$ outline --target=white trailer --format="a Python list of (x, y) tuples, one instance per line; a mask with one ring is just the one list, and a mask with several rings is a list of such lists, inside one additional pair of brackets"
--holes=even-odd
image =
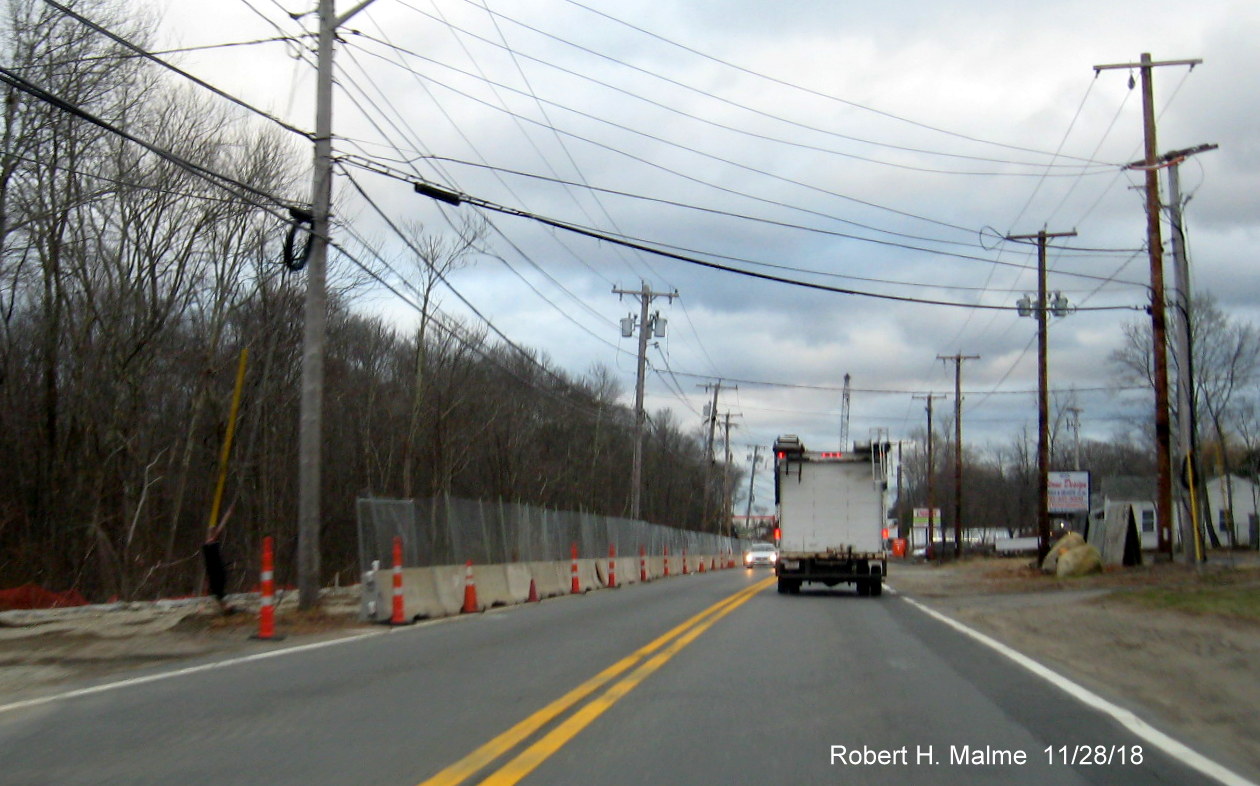
[(779, 559), (776, 564), (779, 593), (797, 593), (804, 582), (816, 582), (830, 587), (842, 583), (855, 583), (859, 596), (881, 596), (882, 582), (887, 570), (884, 499), (886, 484), (883, 458), (887, 450), (881, 445), (857, 445), (852, 452), (808, 452), (795, 435), (783, 435), (775, 441), (775, 487), (778, 522)]

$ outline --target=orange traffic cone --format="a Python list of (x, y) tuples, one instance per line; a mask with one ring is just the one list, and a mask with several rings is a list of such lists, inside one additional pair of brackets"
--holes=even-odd
[(535, 580), (531, 578), (529, 587), (529, 591), (527, 599), (527, 602), (539, 602), (540, 599), (537, 590)]
[(464, 599), (462, 613), (475, 613), (479, 611), (473, 569), (471, 559), (466, 564)]
[(582, 594), (579, 578), (578, 557), (578, 547), (575, 541), (571, 546), (571, 594)]
[(404, 601), (402, 577), (402, 537), (396, 536), (393, 542), (393, 581), (392, 612), (390, 624), (395, 625), (401, 625), (405, 623)]

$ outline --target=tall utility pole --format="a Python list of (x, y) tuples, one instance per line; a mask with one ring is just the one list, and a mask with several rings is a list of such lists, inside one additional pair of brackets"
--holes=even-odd
[(1073, 468), (1076, 472), (1080, 470), (1080, 415), (1083, 410), (1076, 406), (1070, 406), (1065, 409), (1070, 415), (1069, 427), (1072, 431), (1074, 436), (1074, 455)]
[[(713, 391), (712, 403), (708, 407), (708, 412), (706, 417), (707, 425), (707, 446), (706, 451), (710, 464), (715, 463), (714, 446), (714, 437), (717, 420), (718, 395), (723, 388), (722, 380), (720, 379), (711, 385), (709, 384), (701, 385), (706, 392)], [(738, 385), (732, 389), (738, 390)]]
[(925, 558), (931, 560), (933, 556), (934, 546), (935, 490), (934, 469), (934, 444), (933, 399), (945, 398), (944, 394), (930, 394), (914, 395), (913, 399), (926, 399), (927, 429), (927, 497), (928, 517), (927, 544), (925, 550)]
[(1112, 69), (1140, 69), (1143, 102), (1147, 229), (1151, 284), (1151, 308), (1153, 355), (1153, 379), (1155, 390), (1155, 429), (1157, 470), (1156, 523), (1159, 552), (1170, 556), (1172, 552), (1172, 494), (1166, 327), (1166, 311), (1163, 266), (1155, 111), (1153, 97), (1153, 67), (1183, 65), (1192, 67), (1203, 62), (1199, 59), (1154, 62), (1149, 53), (1142, 53), (1138, 62), (1094, 66), (1095, 72)]
[[(636, 520), (640, 519), (642, 474), (642, 452), (645, 421), (644, 398), (646, 360), (649, 332), (663, 337), (665, 323), (658, 312), (649, 318), (649, 308), (652, 300), (658, 297), (667, 297), (671, 301), (679, 295), (676, 290), (670, 293), (653, 292), (645, 282), (641, 282), (641, 289), (637, 291), (613, 288), (612, 292), (621, 296), (631, 295), (640, 298), (640, 312), (637, 325), (639, 333), (638, 343), (635, 408), (635, 423), (632, 466), (630, 518)], [(626, 330), (627, 322), (623, 320), (623, 336), (629, 336)]]
[[(732, 505), (730, 483), (731, 446), (730, 437), (732, 412), (727, 411), (724, 416), (724, 454), (722, 494), (722, 513), (723, 521), (726, 525), (727, 535), (731, 535), (732, 512)], [(718, 533), (721, 534), (721, 526)]]
[(751, 465), (748, 498), (746, 508), (746, 527), (751, 518), (752, 508), (754, 500), (754, 487), (757, 467), (760, 459), (760, 445), (754, 445), (754, 451), (751, 457)]
[(851, 381), (851, 374), (845, 373), (843, 380), (843, 385), (841, 418), (840, 441), (838, 449), (842, 452), (848, 450), (851, 395), (850, 383)]
[(953, 356), (937, 356), (938, 360), (947, 361), (952, 360), (955, 364), (955, 451), (954, 474), (955, 495), (954, 516), (954, 535), (955, 557), (960, 559), (962, 551), (962, 507), (963, 485), (962, 454), (962, 420), (961, 369), (964, 360), (979, 359), (979, 355), (967, 355), (957, 354)]
[(314, 147), (310, 253), (307, 260), (307, 284), (304, 308), (303, 356), (299, 422), (298, 531), (298, 573), (299, 609), (307, 610), (317, 606), (320, 583), (320, 513), (322, 414), (327, 313), (326, 268), (331, 208), (333, 45), (337, 28), (374, 1), (365, 0), (341, 17), (335, 17), (334, 0), (318, 0), (319, 29), (317, 51), (316, 108)]
[[(1017, 235), (1007, 236), (1007, 240), (1021, 240), (1036, 239), (1038, 244), (1038, 293), (1035, 307), (1038, 326), (1038, 417), (1039, 421), (1038, 452), (1038, 564), (1043, 563), (1050, 548), (1050, 522), (1048, 502), (1049, 442), (1048, 369), (1048, 348), (1047, 329), (1048, 315), (1046, 247), (1048, 239), (1055, 237), (1075, 237), (1077, 232), (1049, 233), (1043, 229), (1035, 235)], [(1026, 304), (1020, 303), (1020, 315), (1024, 315)], [(1060, 303), (1056, 303), (1056, 311), (1067, 308)]]
[[(1168, 167), (1169, 197), (1170, 246), (1173, 257), (1174, 282), (1173, 297), (1173, 354), (1176, 359), (1177, 377), (1177, 426), (1178, 452), (1187, 471), (1190, 487), (1198, 483), (1197, 458), (1197, 427), (1193, 401), (1194, 367), (1191, 329), (1192, 309), (1192, 295), (1188, 261), (1185, 251), (1179, 172), (1179, 164), (1191, 155), (1217, 149), (1217, 144), (1204, 144), (1192, 148), (1166, 153), (1160, 160)], [(1183, 544), (1193, 543), (1194, 549), (1183, 545), (1186, 561), (1194, 565), (1204, 560), (1204, 552), (1195, 487), (1188, 494), (1180, 491), (1182, 518), (1180, 530)]]

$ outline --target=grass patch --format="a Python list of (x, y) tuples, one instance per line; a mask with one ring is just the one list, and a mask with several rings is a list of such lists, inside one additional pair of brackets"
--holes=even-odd
[(1150, 608), (1167, 609), (1191, 614), (1224, 617), (1260, 622), (1260, 584), (1236, 585), (1211, 582), (1203, 585), (1187, 585), (1163, 588), (1157, 587), (1120, 591), (1110, 597)]

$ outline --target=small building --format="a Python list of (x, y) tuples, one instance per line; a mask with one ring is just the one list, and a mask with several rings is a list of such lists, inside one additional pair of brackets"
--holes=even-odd
[[(1219, 542), (1220, 547), (1243, 546), (1255, 549), (1260, 546), (1260, 519), (1257, 508), (1257, 501), (1260, 489), (1252, 480), (1232, 474), (1227, 484), (1224, 475), (1213, 478), (1206, 483), (1209, 520), (1206, 524), (1211, 527), (1215, 542), (1209, 535), (1209, 543)], [(1229, 521), (1229, 492), (1232, 492), (1234, 521), (1233, 529), (1236, 540), (1231, 540)]]
[[(1247, 478), (1235, 475), (1227, 481), (1222, 475), (1206, 481), (1208, 521), (1204, 521), (1208, 548), (1228, 548), (1232, 546), (1260, 548), (1260, 485)], [(1154, 551), (1159, 547), (1155, 523), (1155, 479), (1146, 477), (1118, 476), (1102, 479), (1099, 492), (1091, 498), (1090, 530), (1095, 532), (1100, 543), (1108, 526), (1128, 529), (1130, 521), (1142, 551)], [(1173, 529), (1174, 543), (1179, 547), (1181, 538), (1180, 519), (1182, 510), (1177, 506), (1176, 514), (1178, 520)], [(1227, 485), (1232, 494), (1234, 515), (1233, 537), (1230, 533)], [(1094, 542), (1096, 538), (1087, 533), (1087, 540)]]

